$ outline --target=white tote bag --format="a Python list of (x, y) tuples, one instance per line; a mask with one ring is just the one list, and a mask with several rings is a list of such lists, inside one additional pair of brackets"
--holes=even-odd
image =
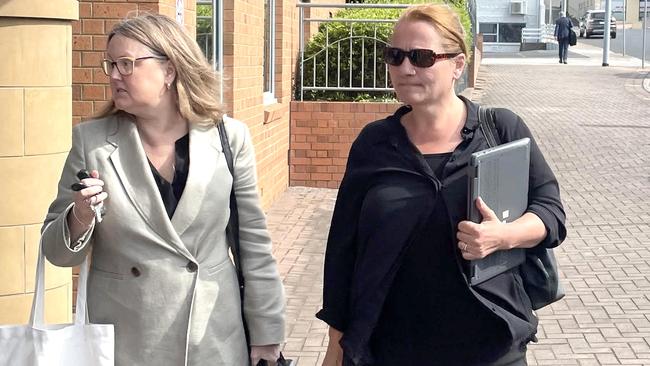
[(114, 366), (114, 328), (112, 324), (88, 324), (86, 295), (89, 265), (87, 256), (80, 269), (75, 319), (73, 324), (64, 324), (48, 325), (44, 324), (44, 257), (39, 247), (39, 255), (36, 274), (36, 284), (29, 325), (0, 326), (0, 366)]

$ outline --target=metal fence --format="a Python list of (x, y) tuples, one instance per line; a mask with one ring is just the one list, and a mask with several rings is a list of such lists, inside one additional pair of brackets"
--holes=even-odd
[[(401, 9), (410, 6), (405, 4), (320, 4), (298, 3), (300, 27), (299, 46), (300, 58), (299, 99), (304, 100), (305, 92), (314, 91), (362, 92), (393, 92), (388, 76), (388, 70), (382, 59), (381, 54), (387, 42), (385, 29), (392, 28), (395, 19), (354, 19), (305, 17), (305, 9)], [(315, 26), (319, 28), (318, 41), (306, 44), (305, 30)]]
[[(332, 12), (329, 12), (329, 19), (310, 16), (320, 9), (404, 9), (412, 5), (406, 4), (322, 4), (298, 3), (300, 28), (299, 33), (299, 77), (296, 98), (303, 101), (307, 92), (308, 99), (319, 99), (328, 92), (343, 93), (352, 100), (354, 94), (369, 93), (379, 97), (392, 95), (393, 89), (388, 76), (388, 69), (382, 58), (383, 49), (387, 44), (388, 38), (396, 19), (349, 19), (332, 17)], [(467, 70), (456, 83), (456, 93), (464, 90), (467, 85)], [(307, 36), (315, 26), (319, 31), (308, 41)], [(474, 9), (467, 9), (475, 16)]]

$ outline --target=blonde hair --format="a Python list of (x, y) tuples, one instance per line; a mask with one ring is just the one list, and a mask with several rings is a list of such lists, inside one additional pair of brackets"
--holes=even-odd
[(461, 52), (467, 57), (469, 57), (468, 48), (466, 41), (465, 32), (458, 15), (452, 8), (445, 4), (426, 4), (409, 7), (400, 17), (395, 27), (396, 29), (402, 22), (413, 21), (423, 21), (432, 25), (440, 34), (444, 41), (443, 44), (444, 51), (450, 53), (457, 52)]
[[(114, 36), (119, 35), (140, 42), (151, 50), (155, 55), (166, 57), (176, 69), (176, 77), (171, 87), (176, 90), (178, 108), (181, 116), (190, 122), (209, 125), (214, 123), (221, 119), (223, 111), (220, 101), (220, 81), (217, 74), (207, 60), (195, 40), (191, 38), (179, 24), (167, 16), (156, 14), (145, 14), (117, 23), (108, 36), (107, 45)], [(99, 118), (124, 112), (116, 108), (112, 100), (97, 116)]]

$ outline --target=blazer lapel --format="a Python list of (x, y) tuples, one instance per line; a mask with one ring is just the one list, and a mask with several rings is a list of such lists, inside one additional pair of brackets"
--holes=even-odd
[(140, 140), (135, 123), (121, 116), (117, 133), (107, 137), (108, 142), (114, 145), (115, 149), (110, 156), (111, 162), (130, 200), (147, 224), (162, 238), (180, 253), (189, 258), (193, 258), (176, 233), (167, 215), (157, 186), (150, 171), (150, 167)]
[(210, 188), (222, 152), (222, 148), (217, 129), (213, 126), (208, 127), (191, 124), (190, 129), (189, 150), (190, 160), (189, 172), (183, 193), (172, 218), (171, 222), (175, 230), (179, 236), (186, 230), (195, 219), (198, 214), (201, 207), (200, 202), (202, 202)]

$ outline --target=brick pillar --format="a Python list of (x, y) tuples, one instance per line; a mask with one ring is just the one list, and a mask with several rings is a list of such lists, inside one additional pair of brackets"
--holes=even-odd
[[(37, 255), (41, 225), (49, 204), (56, 194), (57, 183), (70, 143), (71, 93), (71, 21), (78, 17), (78, 2), (73, 0), (4, 0), (0, 17), (0, 47), (3, 57), (0, 73), (0, 109), (3, 117), (0, 126), (0, 170), (5, 178), (0, 181), (3, 202), (0, 206), (0, 324), (27, 323), (29, 316), (34, 286), (35, 262)], [(71, 320), (71, 304), (72, 282), (69, 268), (58, 268), (48, 264), (46, 268), (46, 320), (52, 322), (67, 322)]]

